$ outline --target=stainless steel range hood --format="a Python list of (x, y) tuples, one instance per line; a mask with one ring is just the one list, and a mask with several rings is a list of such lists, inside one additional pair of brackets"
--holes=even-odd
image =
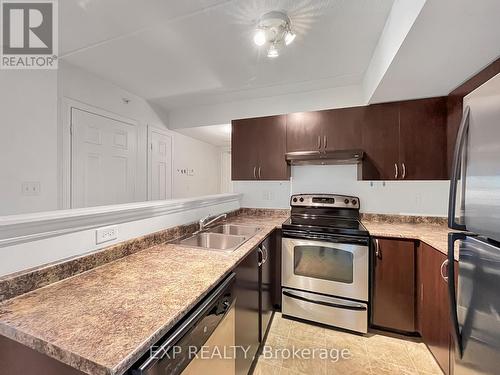
[(287, 163), (291, 165), (330, 165), (353, 164), (358, 164), (362, 162), (364, 155), (364, 151), (360, 150), (346, 150), (324, 151), (315, 150), (317, 151), (306, 151), (290, 152), (285, 155)]

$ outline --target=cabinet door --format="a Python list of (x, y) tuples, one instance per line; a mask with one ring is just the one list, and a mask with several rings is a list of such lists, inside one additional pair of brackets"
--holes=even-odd
[(253, 180), (257, 179), (257, 169), (259, 161), (259, 154), (256, 145), (258, 145), (260, 141), (258, 131), (256, 125), (259, 123), (254, 119), (245, 119), (241, 120), (236, 120), (232, 121), (232, 134), (231, 139), (232, 147), (231, 158), (232, 180)]
[(435, 180), (447, 178), (447, 146), (446, 123), (446, 101), (444, 97), (407, 101), (400, 103), (400, 159), (401, 173), (405, 172), (403, 179), (410, 180)]
[(378, 327), (399, 331), (408, 332), (415, 332), (415, 243), (410, 240), (375, 239), (374, 250), (374, 267), (372, 324)]
[(260, 296), (259, 291), (259, 267), (257, 250), (254, 250), (239, 264), (235, 271), (236, 275), (235, 293), (236, 297), (235, 314), (235, 340), (236, 346), (242, 346), (249, 349), (246, 356), (241, 350), (237, 350), (236, 367), (236, 374), (248, 374), (250, 368), (259, 346), (259, 300)]
[(319, 112), (322, 114), (321, 125), (323, 136), (323, 148), (326, 150), (339, 150), (362, 149), (362, 128), (364, 117), (365, 107), (354, 107), (323, 111)]
[(254, 148), (258, 153), (258, 162), (257, 177), (261, 180), (288, 180), (290, 177), (290, 167), (287, 163), (285, 158), (286, 148), (286, 116), (281, 115), (279, 116), (273, 116), (256, 119), (254, 132), (257, 135), (253, 135), (252, 139), (246, 141), (252, 143)]
[(450, 349), (449, 312), (447, 290), (447, 285), (441, 276), (441, 266), (446, 259), (445, 255), (424, 243), (419, 246), (418, 276), (419, 284), (419, 292), (418, 305), (420, 329), (423, 341), (427, 345), (445, 374), (449, 374), (450, 360)]
[(262, 342), (270, 324), (273, 312), (274, 288), (273, 272), (275, 268), (275, 237), (272, 233), (261, 245), (262, 250), (261, 271), (260, 285), (261, 295), (260, 303), (261, 316), (260, 341)]
[(387, 103), (367, 106), (363, 114), (362, 137), (362, 148), (365, 152), (365, 159), (363, 162), (363, 167), (362, 176), (363, 180), (393, 180), (400, 176), (399, 165), (398, 168), (398, 175), (396, 178), (396, 166), (399, 162), (399, 108), (398, 103)]
[(322, 122), (323, 118), (322, 111), (316, 111), (312, 112), (305, 112), (288, 114), (286, 121), (286, 148), (287, 152), (320, 150), (322, 146), (322, 142), (321, 138), (322, 134)]

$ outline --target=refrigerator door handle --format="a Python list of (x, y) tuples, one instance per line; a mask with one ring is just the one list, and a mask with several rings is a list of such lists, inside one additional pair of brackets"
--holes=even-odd
[[(456, 208), (457, 188), (458, 180), (460, 176), (460, 171), (462, 160), (461, 156), (469, 126), (470, 110), (469, 106), (467, 106), (464, 111), (463, 117), (459, 128), (455, 147), (450, 185), (449, 205), (448, 214), (448, 224), (449, 228), (459, 230), (466, 230), (466, 226), (456, 222)], [(465, 179), (465, 176), (461, 177)], [(461, 193), (464, 194), (463, 190)]]
[(457, 308), (455, 277), (455, 270), (454, 263), (455, 259), (454, 254), (454, 245), (457, 240), (465, 240), (467, 236), (465, 233), (453, 232), (448, 234), (448, 288), (449, 304), (451, 327), (451, 332), (456, 349), (456, 352), (459, 358), (462, 358), (463, 349), (462, 346), (462, 340), (458, 321)]

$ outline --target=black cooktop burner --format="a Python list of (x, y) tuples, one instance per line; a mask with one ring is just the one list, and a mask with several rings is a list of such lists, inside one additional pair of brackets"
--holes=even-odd
[(305, 236), (317, 234), (364, 237), (370, 236), (367, 230), (360, 222), (360, 202), (359, 198), (351, 196), (330, 194), (300, 194), (291, 196), (291, 218), (286, 221), (282, 226), (285, 235), (296, 235)]
[(293, 216), (282, 225), (283, 230), (308, 231), (321, 233), (342, 234), (360, 236), (368, 236), (369, 234), (368, 230), (361, 224), (359, 220), (334, 217), (302, 216)]

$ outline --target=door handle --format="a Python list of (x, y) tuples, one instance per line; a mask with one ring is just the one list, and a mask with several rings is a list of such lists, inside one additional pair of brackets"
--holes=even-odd
[(259, 165), (258, 170), (258, 178), (261, 179), (261, 168)]
[(261, 243), (260, 248), (262, 252), (262, 258), (263, 256), (262, 263), (263, 264), (265, 264), (267, 262), (268, 258), (268, 253), (267, 249), (263, 243), (262, 245)]
[(406, 177), (406, 167), (404, 161), (402, 164), (402, 179), (405, 179)]
[(324, 151), (326, 154), (327, 144), (327, 137), (325, 134), (324, 139), (324, 146), (323, 144)]
[(281, 293), (285, 296), (296, 299), (302, 301), (325, 306), (338, 308), (357, 311), (366, 311), (368, 308), (362, 305), (345, 305), (329, 302), (314, 300), (309, 298), (294, 294), (294, 293), (288, 291), (284, 291)]
[(448, 271), (446, 271), (446, 276), (444, 272), (444, 271), (447, 267), (448, 268), (449, 263), (449, 259), (445, 259), (441, 265), (440, 270), (441, 277), (442, 277), (445, 282), (448, 282)]
[(464, 240), (468, 236), (464, 233), (453, 232), (448, 234), (448, 264), (452, 264), (448, 269), (448, 288), (449, 306), (451, 326), (451, 332), (457, 351), (457, 355), (462, 359), (463, 351), (461, 334), (458, 321), (456, 295), (454, 261), (454, 245), (457, 240)]
[(394, 164), (395, 170), (395, 179), (397, 179), (399, 174), (398, 167), (397, 163)]
[(321, 149), (321, 136), (318, 136), (318, 149)]
[(382, 255), (380, 250), (379, 241), (378, 239), (375, 239), (375, 254), (378, 259), (382, 259)]
[(258, 179), (257, 178), (256, 170), (257, 168), (255, 165), (253, 170), (254, 178), (254, 179)]
[(261, 267), (264, 262), (263, 260), (264, 258), (263, 252), (261, 248), (260, 247), (257, 249), (260, 256), (260, 259), (258, 259), (258, 266)]
[[(455, 218), (456, 214), (456, 209), (457, 187), (461, 164), (463, 161), (461, 157), (461, 153), (465, 143), (465, 139), (469, 128), (470, 109), (468, 105), (464, 110), (464, 114), (459, 129), (455, 146), (451, 178), (450, 185), (448, 217), (448, 224), (449, 228), (459, 230), (466, 230), (466, 226), (462, 224), (457, 223)], [(466, 176), (462, 176), (463, 179)]]

